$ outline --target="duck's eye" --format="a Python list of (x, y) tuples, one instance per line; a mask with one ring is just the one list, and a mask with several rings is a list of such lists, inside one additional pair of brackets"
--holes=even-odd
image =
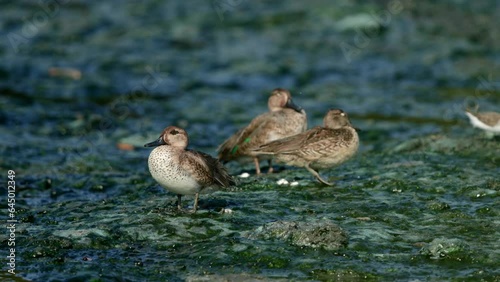
[(176, 135), (180, 132), (176, 130), (172, 130), (171, 132), (170, 130), (170, 134), (175, 135)]

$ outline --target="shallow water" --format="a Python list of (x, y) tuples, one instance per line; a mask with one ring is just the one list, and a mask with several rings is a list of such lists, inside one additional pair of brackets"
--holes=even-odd
[[(436, 4), (431, 1), (378, 1), (371, 3), (316, 1), (312, 4), (220, 0), (207, 2), (145, 1), (124, 4), (118, 1), (50, 2), (46, 7), (33, 0), (0, 5), (0, 46), (0, 165), (6, 183), (7, 170), (16, 171), (16, 277), (10, 276), (4, 263), (0, 277), (4, 281), (81, 281), (157, 281), (270, 280), (430, 280), (491, 281), (500, 280), (499, 209), (500, 140), (486, 138), (483, 132), (470, 126), (463, 112), (464, 107), (479, 105), (481, 110), (500, 110), (498, 12), (496, 0), (465, 3), (450, 0)], [(328, 108), (343, 108), (360, 131), (361, 146), (356, 158), (337, 168), (320, 173), (337, 182), (334, 188), (320, 186), (306, 170), (281, 166), (278, 173), (255, 178), (252, 164), (227, 164), (231, 174), (252, 173), (231, 189), (200, 195), (200, 211), (195, 215), (175, 212), (175, 196), (159, 188), (147, 171), (148, 150), (141, 145), (157, 138), (163, 127), (172, 124), (184, 127), (190, 135), (190, 147), (215, 155), (215, 147), (254, 116), (265, 111), (268, 92), (277, 87), (290, 88), (295, 102), (307, 110), (309, 126), (319, 125)], [(347, 233), (348, 246), (337, 250), (294, 245), (290, 240), (248, 237), (265, 224), (276, 221), (312, 222), (325, 220), (334, 222)], [(7, 231), (0, 234), (2, 258), (9, 255)], [(299, 187), (280, 186), (276, 183), (280, 178), (299, 181)], [(1, 202), (2, 216), (7, 221), (7, 192)], [(191, 197), (183, 197), (186, 208), (193, 203)], [(227, 208), (233, 213), (218, 213)]]

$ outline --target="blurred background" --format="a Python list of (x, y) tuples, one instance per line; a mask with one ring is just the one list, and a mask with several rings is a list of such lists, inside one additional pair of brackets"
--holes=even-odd
[(145, 139), (157, 136), (165, 126), (173, 124), (185, 127), (191, 137), (191, 146), (211, 151), (227, 137), (255, 116), (267, 110), (267, 96), (273, 88), (282, 87), (290, 89), (297, 103), (307, 110), (310, 126), (319, 124), (327, 109), (337, 106), (349, 113), (357, 126), (366, 131), (366, 145), (389, 138), (402, 138), (448, 129), (459, 122), (466, 123), (463, 107), (479, 104), (482, 110), (494, 110), (499, 101), (499, 6), (497, 1), (442, 1), (438, 4), (427, 1), (339, 1), (334, 4), (319, 0), (308, 3), (226, 0), (190, 2), (176, 1), (54, 1), (3, 2), (1, 11), (0, 74), (2, 147), (5, 153), (17, 156), (7, 165), (20, 168), (28, 167), (27, 159), (47, 165), (64, 163), (73, 154), (104, 152), (101, 156), (121, 154), (116, 147), (117, 142), (140, 146)]
[[(441, 1), (387, 0), (359, 1), (353, 0), (274, 1), (224, 0), (196, 1), (95, 1), (46, 0), (42, 1), (1, 1), (0, 8), (0, 166), (4, 172), (13, 168), (18, 175), (19, 204), (37, 206), (70, 200), (93, 201), (136, 192), (138, 186), (154, 195), (159, 193), (147, 170), (146, 160), (150, 150), (141, 148), (143, 144), (156, 139), (164, 127), (177, 124), (187, 130), (192, 148), (215, 155), (215, 147), (258, 114), (267, 111), (267, 98), (272, 89), (282, 87), (291, 90), (295, 102), (307, 110), (309, 127), (321, 124), (323, 116), (329, 108), (341, 108), (349, 114), (354, 125), (361, 129), (361, 146), (357, 164), (377, 153), (419, 136), (441, 134), (465, 138), (479, 135), (480, 131), (471, 127), (463, 113), (464, 107), (479, 105), (480, 110), (500, 110), (500, 32), (500, 6), (497, 0), (472, 1), (450, 0)], [(229, 165), (233, 175), (253, 168), (249, 166)], [(491, 164), (498, 171), (497, 158)]]
[[(112, 154), (116, 147), (111, 143), (133, 135), (144, 136), (158, 135), (165, 126), (174, 124), (186, 127), (194, 147), (212, 148), (256, 115), (267, 110), (267, 96), (274, 87), (290, 88), (297, 103), (308, 111), (310, 125), (317, 125), (329, 107), (343, 108), (365, 130), (383, 130), (386, 123), (392, 123), (383, 138), (403, 137), (431, 132), (464, 120), (463, 107), (478, 104), (483, 109), (494, 109), (499, 100), (499, 1), (443, 1), (439, 3), (407, 1), (340, 1), (334, 4), (317, 0), (307, 4), (237, 0), (185, 2), (175, 1), (118, 2), (110, 1), (24, 1), (2, 5), (0, 53), (1, 120), (5, 146), (19, 144), (18, 139), (36, 144), (51, 159), (67, 146), (86, 146)], [(82, 142), (68, 142), (68, 138), (80, 138)]]

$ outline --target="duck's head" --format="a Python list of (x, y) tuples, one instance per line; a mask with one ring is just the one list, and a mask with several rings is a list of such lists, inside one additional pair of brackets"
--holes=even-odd
[(349, 120), (347, 113), (340, 109), (330, 109), (325, 116), (323, 120), (324, 126), (324, 127), (334, 129), (336, 129), (349, 126), (352, 127), (352, 125)]
[(169, 126), (164, 129), (162, 133), (157, 140), (151, 142), (144, 145), (146, 147), (154, 147), (164, 145), (168, 145), (182, 148), (186, 148), (188, 144), (188, 136), (185, 130), (181, 128), (174, 126)]
[(302, 108), (294, 103), (291, 96), (290, 92), (288, 90), (281, 88), (277, 88), (272, 91), (270, 98), (269, 96), (268, 104), (269, 110), (272, 112), (281, 110), (285, 108), (289, 108), (294, 110), (298, 112), (302, 112)]

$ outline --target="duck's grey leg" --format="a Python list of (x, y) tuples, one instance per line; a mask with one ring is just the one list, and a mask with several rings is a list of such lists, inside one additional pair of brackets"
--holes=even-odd
[(178, 210), (182, 210), (181, 199), (182, 195), (180, 194), (178, 194), (177, 197), (178, 198), (177, 202), (177, 206)]
[(310, 165), (308, 163), (305, 167), (309, 172), (315, 176), (317, 180), (321, 182), (323, 184), (329, 186), (334, 186), (334, 183), (330, 183), (321, 178), (321, 177), (318, 172), (308, 166)]
[(196, 193), (195, 196), (195, 198), (192, 212), (195, 213), (196, 213), (197, 209), (198, 209), (199, 193)]

